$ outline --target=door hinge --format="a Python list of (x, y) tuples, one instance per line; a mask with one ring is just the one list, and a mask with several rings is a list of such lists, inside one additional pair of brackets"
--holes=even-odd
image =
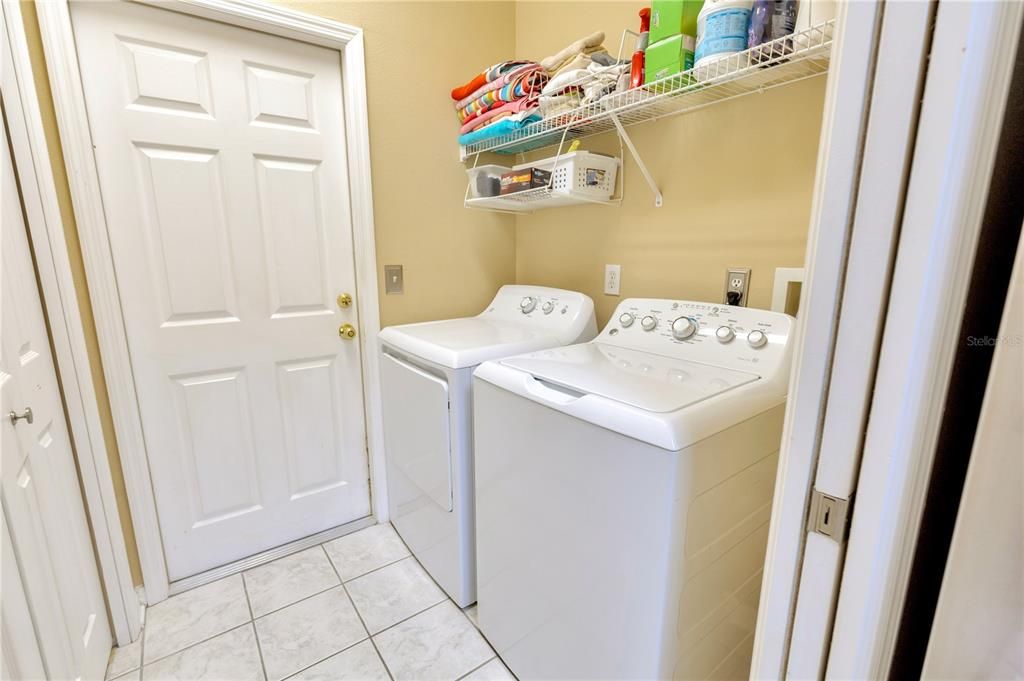
[(846, 541), (849, 530), (849, 517), (851, 506), (851, 500), (835, 497), (821, 492), (815, 488), (812, 492), (808, 522), (808, 530), (828, 537), (841, 544)]

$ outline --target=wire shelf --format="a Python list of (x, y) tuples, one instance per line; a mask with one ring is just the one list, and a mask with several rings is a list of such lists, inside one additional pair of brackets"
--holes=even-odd
[(502, 212), (527, 213), (550, 208), (588, 204), (619, 205), (621, 200), (616, 198), (604, 199), (599, 199), (564, 193), (554, 190), (550, 186), (546, 186), (500, 196), (471, 198), (465, 200), (465, 206), (469, 208), (483, 209)]
[(468, 145), (463, 149), (466, 156), (488, 151), (505, 154), (519, 153), (617, 129), (615, 118), (625, 127), (691, 111), (719, 102), (818, 76), (827, 73), (830, 61), (834, 24), (833, 20), (677, 74), (623, 92), (607, 95), (598, 101), (526, 126), (515, 132)]

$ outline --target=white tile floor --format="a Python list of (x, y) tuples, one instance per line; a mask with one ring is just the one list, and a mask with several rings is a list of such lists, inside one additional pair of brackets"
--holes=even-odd
[(142, 639), (112, 652), (106, 679), (122, 681), (236, 681), (279, 681), (286, 678), (305, 681), (498, 681), (514, 679), (475, 626), (475, 605), (462, 613), (421, 567), (389, 524), (375, 526), (178, 595), (148, 609)]

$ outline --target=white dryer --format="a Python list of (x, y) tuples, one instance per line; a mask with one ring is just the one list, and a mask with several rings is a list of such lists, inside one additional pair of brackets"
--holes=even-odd
[(501, 288), (489, 306), (475, 317), (402, 325), (383, 329), (379, 336), (382, 346), (381, 375), (390, 521), (423, 566), (461, 608), (476, 600), (471, 384), (473, 370), (484, 360), (590, 340), (597, 334), (593, 302), (588, 296), (575, 292), (543, 287), (508, 285)]
[(477, 503), (478, 613), (481, 630), (519, 679), (667, 679), (746, 678), (748, 674), (789, 374), (791, 317), (770, 311), (673, 300), (625, 299), (610, 322), (593, 342), (483, 363), (474, 374)]

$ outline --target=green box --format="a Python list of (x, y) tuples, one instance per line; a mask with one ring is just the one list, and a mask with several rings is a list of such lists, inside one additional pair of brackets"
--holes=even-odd
[(649, 43), (653, 44), (668, 38), (681, 34), (696, 35), (697, 17), (703, 4), (703, 0), (653, 0), (651, 8)]
[(680, 34), (659, 41), (648, 46), (645, 55), (645, 84), (685, 71), (693, 67), (694, 49), (694, 37)]

